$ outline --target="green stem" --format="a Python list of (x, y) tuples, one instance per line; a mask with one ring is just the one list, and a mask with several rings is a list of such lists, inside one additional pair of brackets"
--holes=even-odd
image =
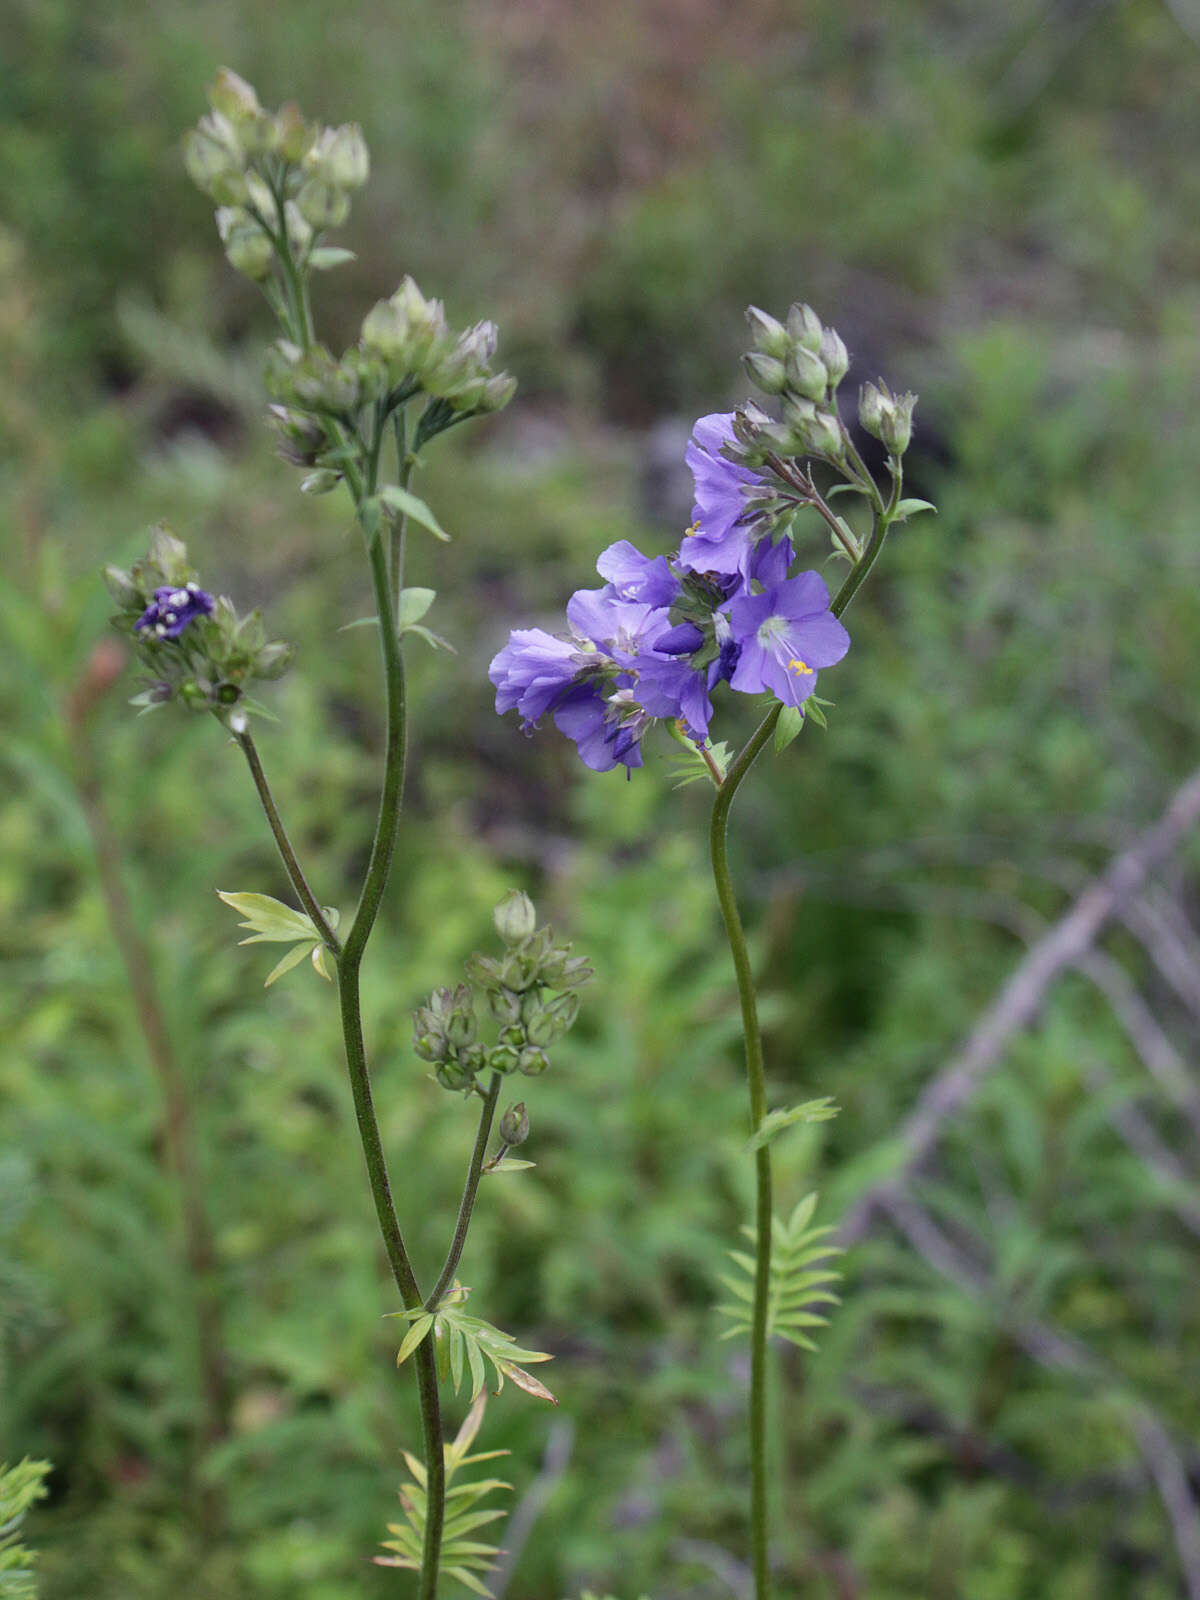
[(305, 910), (320, 934), (325, 945), (335, 957), (340, 954), (341, 945), (311, 890), (295, 853), (275, 802), (253, 738), (248, 732), (233, 735), (245, 756), (265, 814), (275, 840), (288, 877)]
[[(768, 711), (717, 787), (710, 826), (710, 851), (714, 882), (735, 970), (741, 1010), (750, 1105), (751, 1134), (757, 1132), (767, 1112), (764, 1060), (752, 966), (728, 866), (727, 849), (728, 816), (737, 790), (772, 735), (783, 707), (778, 703)], [(756, 1258), (751, 1340), (751, 1382), (749, 1426), (752, 1476), (751, 1513), (752, 1553), (756, 1600), (770, 1600), (771, 1582), (768, 1553), (767, 1342), (773, 1206), (771, 1159), (768, 1145), (755, 1151), (756, 1187)], [(900, 492), (899, 472), (895, 473), (891, 496), (886, 505), (880, 504), (868, 544), (831, 604), (831, 614), (840, 617), (849, 606), (880, 554)]]
[(475, 1143), (460, 1204), (454, 1235), (439, 1280), (424, 1304), (427, 1311), (435, 1310), (452, 1284), (465, 1244), (474, 1206), (502, 1079), (499, 1073), (493, 1072), (481, 1112)]
[[(738, 787), (770, 736), (782, 707), (775, 706), (731, 765), (715, 797), (710, 828), (710, 852), (715, 886), (735, 970), (741, 1008), (750, 1104), (751, 1134), (758, 1131), (767, 1110), (763, 1052), (752, 966), (728, 866), (726, 837), (729, 811)], [(768, 1299), (771, 1245), (772, 1185), (770, 1150), (764, 1145), (755, 1152), (756, 1180), (756, 1261), (751, 1348), (751, 1383), (749, 1424), (752, 1480), (751, 1517), (752, 1551), (756, 1600), (769, 1600), (771, 1585), (768, 1552), (768, 1478), (766, 1380)]]

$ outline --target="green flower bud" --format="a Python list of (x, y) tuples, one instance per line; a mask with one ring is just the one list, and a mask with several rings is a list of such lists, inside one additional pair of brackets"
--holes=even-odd
[(500, 1043), (519, 1049), (523, 1047), (527, 1041), (526, 1029), (519, 1023), (514, 1022), (507, 1025), (500, 1031), (498, 1038)]
[(507, 373), (502, 372), (494, 375), (485, 382), (477, 408), (484, 413), (493, 414), (505, 408), (514, 396), (517, 388), (517, 378)]
[(528, 1041), (531, 1045), (544, 1047), (552, 1044), (572, 1026), (578, 1014), (580, 999), (578, 992), (568, 992), (560, 995), (542, 1007), (540, 1013), (529, 1020), (526, 1030)]
[(807, 304), (797, 302), (790, 307), (787, 319), (787, 331), (792, 344), (815, 354), (819, 352), (824, 329), (819, 318)]
[(290, 199), (284, 204), (285, 220), (288, 242), (294, 256), (303, 256), (310, 246), (313, 236), (313, 229), (301, 212), (295, 201)]
[(539, 1075), (547, 1070), (550, 1063), (545, 1051), (536, 1047), (528, 1047), (521, 1052), (518, 1065), (521, 1073), (527, 1076), (534, 1076)]
[(488, 1051), (486, 1058), (486, 1065), (491, 1070), (506, 1075), (511, 1074), (518, 1066), (521, 1056), (517, 1049), (508, 1045), (498, 1044)]
[(346, 192), (319, 178), (310, 178), (300, 189), (296, 203), (303, 218), (315, 229), (319, 230), (341, 227), (347, 219), (350, 211), (350, 199)]
[(785, 364), (787, 381), (790, 387), (806, 398), (815, 402), (824, 399), (828, 385), (828, 374), (820, 358), (802, 345), (797, 344), (789, 352)]
[(845, 375), (849, 365), (849, 357), (844, 343), (836, 330), (827, 327), (823, 331), (819, 352), (821, 360), (826, 369), (831, 388), (836, 389)]
[(524, 1102), (518, 1102), (506, 1110), (499, 1123), (499, 1136), (506, 1146), (513, 1147), (520, 1145), (529, 1137), (530, 1123)]
[(788, 378), (784, 363), (776, 358), (757, 351), (744, 355), (742, 359), (752, 382), (766, 394), (780, 394), (787, 386)]
[(486, 1048), (478, 1042), (474, 1042), (459, 1052), (459, 1062), (463, 1069), (473, 1076), (483, 1070), (486, 1062)]
[(230, 69), (222, 67), (208, 88), (207, 98), (211, 107), (230, 121), (236, 128), (243, 123), (253, 121), (263, 113), (254, 88)]
[[(153, 531), (146, 561), (160, 575), (162, 583), (180, 587), (193, 578), (193, 570), (188, 562), (186, 545), (172, 534), (165, 524), (159, 524)], [(150, 583), (149, 588), (157, 587), (158, 583)]]
[(495, 909), (493, 918), (497, 933), (506, 946), (511, 948), (522, 944), (532, 936), (536, 927), (536, 914), (534, 906), (528, 896), (519, 890), (511, 890)]
[(216, 212), (217, 226), (229, 261), (235, 270), (254, 280), (260, 280), (269, 275), (274, 255), (273, 245), (262, 229), (245, 210), (237, 207), (221, 207)]
[(231, 142), (233, 135), (227, 124), (222, 127), (213, 117), (201, 119), (199, 126), (185, 137), (183, 151), (186, 170), (197, 187), (221, 204), (239, 204), (247, 198), (247, 187), (241, 151)]
[(473, 1008), (473, 995), (468, 985), (461, 985), (455, 990), (452, 1000), (452, 1004), (446, 1020), (446, 1034), (451, 1045), (456, 1049), (471, 1044), (475, 1039), (477, 1032), (477, 1023)]
[(520, 998), (510, 991), (502, 988), (496, 988), (487, 990), (489, 1010), (493, 1018), (502, 1024), (508, 1024), (517, 1020), (520, 1014)]
[(472, 1080), (471, 1075), (459, 1061), (448, 1060), (437, 1067), (435, 1071), (436, 1081), (443, 1087), (451, 1091), (460, 1091), (470, 1088)]
[(369, 175), (369, 156), (361, 128), (356, 125), (345, 125), (335, 128), (324, 128), (304, 156), (304, 169), (331, 187), (338, 189), (355, 189), (364, 185)]
[(502, 984), (507, 988), (520, 993), (531, 987), (537, 980), (539, 972), (539, 959), (535, 953), (525, 948), (513, 949), (505, 958), (500, 968)]
[(807, 429), (806, 438), (806, 447), (808, 452), (838, 461), (844, 453), (844, 440), (839, 422), (831, 412), (819, 409), (815, 414)]
[(312, 141), (312, 134), (295, 103), (287, 102), (275, 115), (272, 136), (272, 147), (286, 162), (299, 163)]
[(747, 307), (746, 315), (755, 349), (770, 357), (782, 360), (786, 354), (790, 342), (787, 328), (780, 322), (756, 306)]
[(881, 429), (881, 439), (891, 455), (897, 457), (902, 456), (907, 449), (911, 439), (913, 413), (917, 399), (916, 395), (910, 392), (893, 398), (891, 408), (885, 408)]
[[(466, 960), (465, 969), (468, 979), (489, 991), (489, 995), (499, 995), (503, 988), (500, 963), (494, 959), (475, 952)], [(512, 1014), (516, 1015), (515, 1009)]]
[(890, 409), (890, 395), (886, 394), (886, 384), (882, 390), (871, 382), (860, 386), (858, 410), (860, 424), (866, 432), (881, 440), (885, 409)]
[(558, 990), (576, 989), (589, 981), (594, 974), (586, 958), (569, 956), (569, 945), (554, 950), (541, 966), (541, 981), (548, 987)]

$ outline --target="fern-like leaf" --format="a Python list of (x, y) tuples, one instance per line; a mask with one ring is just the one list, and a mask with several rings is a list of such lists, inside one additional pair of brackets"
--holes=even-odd
[(497, 1377), (496, 1395), (502, 1391), (506, 1379), (533, 1396), (557, 1405), (555, 1395), (519, 1363), (534, 1364), (551, 1360), (551, 1355), (518, 1346), (513, 1336), (478, 1318), (468, 1316), (462, 1308), (470, 1291), (456, 1284), (433, 1314), (420, 1307), (398, 1314), (412, 1323), (400, 1347), (396, 1361), (399, 1366), (432, 1334), (436, 1341), (439, 1377), (452, 1383), (456, 1393), (460, 1390), (465, 1368), (471, 1373), (471, 1401), (476, 1401), (486, 1385), (486, 1361), (492, 1365)]
[[(841, 1276), (825, 1264), (841, 1250), (822, 1241), (832, 1228), (809, 1226), (818, 1200), (814, 1192), (800, 1201), (785, 1224), (779, 1217), (772, 1218), (772, 1246), (768, 1298), (767, 1331), (807, 1350), (816, 1349), (807, 1331), (826, 1325), (828, 1319), (812, 1307), (839, 1303), (838, 1296), (827, 1287)], [(730, 1324), (720, 1337), (727, 1338), (750, 1334), (752, 1326), (756, 1259), (752, 1254), (733, 1250), (729, 1254), (739, 1272), (720, 1275), (720, 1282), (733, 1299), (718, 1307)], [(741, 1230), (753, 1242), (756, 1236), (752, 1227)]]
[(21, 1543), (20, 1530), (25, 1514), (35, 1502), (46, 1495), (44, 1480), (50, 1469), (49, 1462), (25, 1460), (12, 1468), (0, 1463), (0, 1597), (4, 1600), (36, 1600), (36, 1583), (33, 1570), (35, 1555)]
[[(472, 1536), (507, 1513), (496, 1507), (479, 1508), (479, 1502), (495, 1490), (511, 1490), (509, 1483), (491, 1477), (455, 1484), (454, 1477), (462, 1469), (509, 1454), (504, 1450), (469, 1453), (484, 1416), (486, 1396), (481, 1393), (475, 1400), (455, 1439), (444, 1445), (446, 1508), (441, 1549), (441, 1574), (483, 1598), (490, 1600), (490, 1592), (483, 1581), (501, 1553), (499, 1548)], [(376, 1565), (421, 1570), (427, 1507), (427, 1474), (424, 1465), (406, 1451), (403, 1455), (412, 1479), (399, 1491), (405, 1520), (387, 1526), (392, 1538), (381, 1543), (392, 1554), (374, 1557)]]

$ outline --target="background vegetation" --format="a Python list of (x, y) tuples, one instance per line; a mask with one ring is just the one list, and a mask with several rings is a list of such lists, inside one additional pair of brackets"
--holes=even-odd
[[(414, 656), (417, 747), (397, 884), (364, 976), (381, 1111), (418, 1262), (439, 1256), (472, 1130), (410, 1054), (408, 1010), (487, 936), (490, 905), (517, 883), (594, 958), (599, 975), (555, 1073), (529, 1086), (536, 1171), (486, 1189), (462, 1274), (493, 1321), (554, 1354), (559, 1416), (505, 1391), (480, 1441), (514, 1443), (511, 1596), (738, 1594), (743, 1540), (742, 1363), (716, 1336), (714, 1276), (749, 1207), (734, 997), (703, 869), (704, 798), (671, 790), (659, 758), (631, 783), (587, 774), (552, 734), (526, 742), (492, 715), (485, 665), (512, 625), (550, 619), (614, 538), (671, 549), (690, 504), (680, 456), (691, 418), (737, 399), (742, 306), (808, 298), (858, 357), (851, 379), (885, 374), (922, 392), (914, 490), (942, 507), (901, 532), (860, 610), (828, 736), (811, 730), (739, 798), (738, 859), (764, 978), (777, 1099), (836, 1095), (843, 1115), (779, 1143), (784, 1208), (817, 1186), (824, 1220), (839, 1221), (890, 1166), (897, 1130), (1037, 937), (1161, 812), (1197, 761), (1200, 449), (1200, 44), (1182, 0), (1022, 0), (1004, 9), (933, 0), (614, 0), (586, 11), (564, 0), (162, 5), (0, 0), (7, 64), (0, 82), (0, 715), (0, 1034), (0, 1455), (50, 1458), (49, 1499), (27, 1519), (45, 1599), (333, 1600), (394, 1594), (405, 1580), (371, 1565), (416, 1430), (348, 1104), (327, 990), (301, 971), (267, 993), (214, 888), (284, 890), (246, 777), (209, 723), (133, 718), (107, 655), (100, 563), (132, 558), (165, 514), (216, 587), (268, 607), (272, 631), (303, 645), (262, 744), (324, 895), (359, 871), (381, 749), (372, 640), (336, 629), (365, 608), (342, 506), (301, 500), (264, 427), (257, 373), (268, 315), (225, 264), (177, 152), (218, 63), (327, 120), (363, 122), (377, 172), (346, 233), (359, 261), (323, 283), (336, 342), (408, 270), (460, 320), (494, 315), (523, 390), (502, 418), (437, 450), (423, 487), (456, 542), (421, 554), (455, 657)], [(815, 1357), (783, 1361), (781, 1592), (808, 1600), (1158, 1600), (1200, 1592), (1198, 1080), (1200, 856), (1186, 835), (1143, 895), (1056, 979), (908, 1189), (920, 1210), (876, 1210), (846, 1264), (845, 1300)]]

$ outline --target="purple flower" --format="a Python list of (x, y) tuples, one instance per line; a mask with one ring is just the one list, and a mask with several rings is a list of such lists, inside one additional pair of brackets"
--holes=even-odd
[(187, 626), (198, 617), (210, 615), (214, 608), (214, 599), (193, 581), (179, 587), (163, 586), (155, 589), (153, 599), (135, 625), (135, 631), (151, 630), (156, 638), (178, 638)]
[(617, 597), (625, 601), (635, 601), (655, 607), (670, 606), (680, 592), (680, 581), (671, 570), (667, 558), (661, 555), (652, 559), (644, 555), (630, 541), (622, 540), (611, 545), (602, 552), (596, 563), (597, 570), (608, 582)]
[(508, 644), (493, 659), (489, 667), (489, 679), (497, 687), (496, 710), (499, 714), (518, 708), (523, 719), (523, 730), (527, 732), (548, 709), (565, 695), (589, 664), (588, 654), (581, 654), (578, 642), (560, 639), (537, 628), (512, 631)]
[(743, 595), (728, 605), (731, 630), (741, 650), (730, 683), (735, 690), (746, 693), (770, 692), (786, 705), (799, 707), (815, 687), (817, 670), (840, 662), (849, 647), (849, 636), (840, 622), (830, 614), (830, 595), (820, 575), (811, 571), (768, 587), (762, 595)]
[(681, 563), (697, 571), (747, 574), (757, 517), (747, 504), (747, 491), (764, 487), (760, 475), (720, 454), (724, 446), (734, 441), (732, 422), (733, 413), (708, 415), (698, 420), (686, 450), (686, 461), (694, 477), (695, 501), (692, 509), (693, 529), (684, 539), (679, 550)]
[(569, 692), (553, 713), (556, 727), (576, 743), (580, 757), (590, 769), (600, 772), (610, 770), (620, 763), (630, 770), (643, 766), (640, 742), (652, 719), (634, 698), (634, 690), (628, 686), (616, 688), (605, 700), (592, 685), (581, 685)]

